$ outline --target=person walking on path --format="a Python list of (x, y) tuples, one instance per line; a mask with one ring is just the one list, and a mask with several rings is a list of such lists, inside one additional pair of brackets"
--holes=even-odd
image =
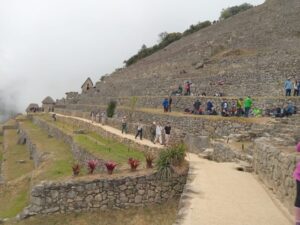
[(299, 94), (299, 88), (298, 90), (299, 82), (296, 80), (298, 79), (295, 79), (293, 84), (294, 90), (293, 96), (298, 96)]
[(245, 117), (248, 117), (249, 115), (250, 110), (252, 105), (252, 100), (250, 96), (246, 97), (246, 98), (244, 102), (245, 113)]
[(169, 96), (168, 105), (168, 112), (171, 112), (172, 98), (173, 97)]
[(156, 122), (154, 121), (151, 126), (150, 128), (151, 140), (154, 144), (156, 133)]
[(106, 122), (106, 114), (107, 113), (103, 112), (101, 114), (101, 125), (103, 125), (104, 126)]
[(92, 110), (90, 114), (91, 120), (93, 124), (96, 118), (96, 116), (94, 110)]
[(125, 115), (122, 119), (122, 135), (123, 133), (127, 134), (127, 119)]
[(293, 86), (290, 76), (285, 82), (284, 86), (285, 90), (286, 97), (287, 96), (291, 96), (291, 91), (293, 87)]
[(137, 126), (137, 133), (135, 137), (135, 140), (139, 135), (140, 139), (141, 140), (142, 140), (143, 134), (143, 127), (141, 119)]
[(157, 122), (156, 128), (156, 132), (154, 133), (156, 133), (154, 143), (155, 144), (158, 140), (161, 145), (162, 143), (162, 128), (160, 124), (158, 123)]
[(165, 145), (168, 146), (169, 144), (170, 138), (171, 132), (170, 134), (171, 130), (171, 127), (170, 122), (168, 122), (164, 129), (165, 129)]
[[(296, 183), (296, 192), (295, 207), (295, 223), (296, 225), (300, 225), (300, 162), (298, 162), (296, 166), (296, 169), (294, 170), (293, 177), (295, 179)], [(296, 151), (299, 152), (300, 152), (300, 142), (299, 142), (296, 147)]]
[(168, 98), (165, 98), (162, 104), (164, 109), (164, 112), (168, 112), (169, 103)]

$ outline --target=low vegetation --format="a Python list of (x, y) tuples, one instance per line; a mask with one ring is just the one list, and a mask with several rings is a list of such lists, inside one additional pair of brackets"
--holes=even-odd
[(107, 117), (112, 118), (114, 116), (115, 112), (115, 111), (117, 104), (115, 101), (110, 101), (107, 108), (106, 113), (107, 113)]
[(172, 167), (174, 167), (181, 166), (184, 161), (186, 153), (186, 146), (183, 144), (178, 144), (180, 145), (175, 145), (165, 150), (161, 151), (157, 160), (156, 165), (157, 169), (161, 175), (161, 178), (168, 179), (172, 174)]
[(253, 8), (253, 5), (252, 5), (248, 3), (245, 3), (237, 6), (229, 7), (225, 9), (223, 9), (220, 16), (220, 20), (228, 19), (229, 18), (233, 16), (238, 14), (239, 13), (247, 10)]

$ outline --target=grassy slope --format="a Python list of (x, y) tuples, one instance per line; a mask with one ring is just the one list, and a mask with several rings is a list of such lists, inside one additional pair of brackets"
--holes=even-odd
[[(3, 172), (5, 179), (5, 180), (10, 181), (20, 177), (31, 172), (34, 168), (33, 162), (30, 160), (30, 156), (28, 151), (25, 145), (19, 145), (17, 144), (18, 138), (17, 131), (15, 130), (6, 130), (5, 133), (5, 143), (7, 146), (7, 148), (3, 156), (4, 160), (5, 160), (3, 164), (4, 171)], [(25, 163), (20, 163), (16, 162), (19, 160), (25, 160)]]
[[(5, 141), (7, 145), (7, 150), (4, 155), (5, 161), (4, 168), (5, 174), (4, 174), (8, 181), (5, 186), (2, 186), (0, 190), (0, 218), (13, 217), (17, 215), (28, 203), (30, 190), (30, 186), (40, 182), (42, 180), (57, 180), (72, 175), (71, 166), (73, 159), (69, 147), (65, 144), (52, 138), (48, 138), (48, 134), (37, 127), (29, 121), (24, 121), (21, 126), (26, 129), (32, 141), (47, 155), (44, 161), (37, 170), (33, 170), (33, 162), (29, 160), (29, 153), (25, 145), (17, 145), (18, 136), (17, 135), (16, 130), (7, 130), (5, 133)], [(26, 160), (26, 163), (16, 163), (17, 160)]]
[(36, 183), (42, 180), (57, 180), (72, 175), (71, 166), (73, 161), (73, 157), (71, 153), (70, 147), (62, 141), (53, 138), (49, 138), (47, 133), (35, 125), (30, 121), (27, 120), (21, 123), (21, 127), (27, 130), (28, 134), (31, 138), (32, 142), (36, 144), (38, 149), (40, 149), (46, 156), (46, 160), (40, 166), (38, 171), (35, 172), (34, 179), (35, 183)]
[(128, 157), (134, 158), (140, 160), (143, 165), (145, 159), (143, 153), (135, 149), (133, 149), (128, 146), (103, 137), (95, 132), (89, 132), (85, 134), (74, 134), (73, 131), (79, 128), (75, 125), (72, 125), (62, 120), (58, 120), (55, 122), (52, 121), (49, 115), (42, 115), (41, 119), (45, 120), (49, 123), (61, 129), (65, 132), (74, 137), (74, 139), (78, 144), (86, 149), (94, 155), (104, 160), (112, 160), (119, 164), (118, 168), (127, 166)]
[[(16, 130), (6, 130), (4, 136), (7, 147), (6, 151), (3, 155), (3, 160), (5, 160), (3, 167), (3, 174), (7, 182), (5, 186), (1, 186), (0, 191), (0, 218), (13, 217), (17, 215), (27, 204), (29, 199), (28, 195), (30, 187), (30, 181), (31, 171), (34, 169), (33, 162), (29, 160), (29, 153), (24, 145), (17, 145), (18, 138)], [(25, 160), (25, 163), (18, 163), (17, 160)], [(0, 148), (1, 151), (4, 150)]]
[(176, 218), (177, 212), (178, 201), (172, 199), (172, 201), (164, 203), (160, 205), (154, 205), (150, 207), (142, 208), (132, 208), (124, 210), (118, 210), (102, 211), (91, 213), (70, 214), (64, 215), (37, 216), (28, 219), (20, 222), (16, 222), (16, 224), (21, 225), (41, 225), (39, 224), (48, 225), (66, 225), (64, 224), (73, 225), (135, 225), (172, 225)]

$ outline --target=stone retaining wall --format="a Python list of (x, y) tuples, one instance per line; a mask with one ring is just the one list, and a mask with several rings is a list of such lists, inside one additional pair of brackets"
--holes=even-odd
[(67, 134), (58, 128), (38, 118), (34, 117), (32, 118), (34, 124), (35, 124), (44, 130), (50, 135), (57, 139), (63, 140), (63, 141), (71, 147), (71, 149), (74, 159), (75, 159), (80, 162), (85, 164), (88, 160), (95, 159), (97, 159), (100, 165), (104, 168), (104, 160), (101, 159), (88, 152), (88, 151), (80, 146), (75, 142), (74, 141), (72, 136)]
[(20, 216), (22, 218), (38, 214), (64, 213), (71, 212), (79, 212), (95, 210), (101, 210), (117, 208), (138, 207), (156, 203), (161, 203), (166, 201), (169, 199), (180, 196), (186, 183), (187, 171), (181, 175), (174, 174), (169, 180), (162, 180), (157, 173), (151, 173), (147, 175), (134, 175), (126, 177), (115, 178), (113, 174), (112, 177), (95, 179), (90, 181), (84, 181), (76, 180), (58, 183), (45, 182), (32, 188), (30, 204), (23, 212)]
[(280, 200), (290, 211), (292, 214), (294, 211), (294, 204), (296, 193), (296, 185), (293, 179), (292, 175), (294, 170), (296, 166), (296, 162), (300, 160), (300, 156), (294, 151), (289, 152), (285, 149), (280, 149), (277, 147), (272, 146), (272, 140), (268, 138), (260, 138), (255, 141), (253, 165), (254, 172), (258, 175), (261, 180)]
[(221, 142), (214, 142), (212, 143), (213, 149), (213, 151), (211, 156), (212, 160), (219, 162), (235, 162), (238, 160), (244, 161), (249, 163), (252, 164), (252, 160), (253, 160), (252, 156), (243, 152), (233, 150), (228, 146), (225, 144)]
[[(117, 101), (117, 107), (121, 107), (150, 108), (162, 108), (162, 103), (163, 99), (168, 96), (152, 96), (130, 97), (105, 97), (89, 95), (83, 95), (77, 100), (79, 101), (75, 104), (71, 102), (61, 102), (61, 107), (72, 109), (80, 110), (81, 109), (89, 111), (91, 107), (92, 108), (102, 106), (107, 107), (110, 101)], [(222, 99), (227, 99), (229, 105), (235, 100), (236, 102), (237, 98), (231, 96), (221, 97), (206, 97), (184, 96), (172, 96), (173, 101), (172, 106), (172, 110), (181, 112), (185, 110), (184, 109), (192, 107), (194, 102), (199, 99), (202, 104), (201, 107), (206, 109), (206, 104), (208, 100), (211, 100), (219, 113)], [(275, 98), (269, 97), (263, 97), (257, 98), (253, 97), (253, 106), (262, 109), (271, 109), (275, 108), (279, 106), (281, 107), (285, 105), (290, 101), (300, 109), (300, 97), (279, 97)]]
[(32, 159), (34, 163), (35, 168), (36, 168), (43, 162), (45, 154), (39, 149), (35, 143), (33, 143), (31, 139), (26, 130), (21, 127), (23, 126), (19, 126), (19, 142), (23, 144), (26, 144), (28, 150), (30, 154), (30, 159)]
[[(193, 117), (189, 116), (186, 117), (182, 116), (175, 116), (171, 114), (161, 114), (146, 112), (139, 111), (135, 111), (132, 116), (134, 118), (134, 122), (137, 121), (141, 121), (145, 126), (146, 130), (145, 134), (147, 138), (149, 125), (151, 125), (153, 121), (159, 122), (164, 125), (170, 122), (172, 127), (171, 136), (173, 136), (173, 140), (183, 140), (186, 134), (191, 134), (199, 136), (227, 136), (233, 133), (237, 133), (244, 132), (250, 129), (252, 125), (251, 123), (246, 121), (230, 120), (230, 119), (211, 116), (210, 120), (206, 117), (198, 116)], [(107, 119), (107, 124), (116, 128), (120, 130), (122, 116), (126, 115), (130, 118), (130, 111), (125, 109), (118, 109), (116, 116), (112, 119)], [(89, 112), (87, 112), (76, 110), (58, 109), (56, 112), (67, 115), (89, 118)], [(129, 132), (134, 134), (136, 131), (136, 123), (129, 124)]]

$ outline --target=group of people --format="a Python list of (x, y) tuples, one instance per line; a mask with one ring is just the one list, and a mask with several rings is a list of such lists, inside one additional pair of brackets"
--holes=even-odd
[(184, 89), (181, 84), (179, 85), (177, 90), (172, 92), (171, 95), (182, 96), (182, 95), (189, 96), (191, 95), (191, 90), (192, 82), (188, 81), (184, 82)]
[(279, 106), (275, 108), (271, 109), (266, 109), (265, 114), (266, 116), (283, 117), (288, 117), (296, 113), (297, 113), (297, 109), (295, 105), (290, 101), (285, 105), (284, 105), (281, 107)]
[(292, 94), (292, 89), (293, 91), (293, 96), (300, 96), (300, 80), (299, 82), (296, 78), (293, 82), (291, 79), (291, 77), (287, 78), (287, 79), (284, 84), (285, 94), (287, 96), (291, 96)]
[(91, 119), (92, 123), (96, 122), (97, 123), (102, 123), (100, 124), (105, 125), (106, 118), (106, 114), (103, 110), (103, 112), (94, 110), (92, 110), (90, 114)]
[[(153, 122), (150, 128), (150, 132), (151, 140), (155, 145), (158, 141), (161, 145), (169, 145), (170, 138), (171, 132), (171, 125), (169, 121), (165, 126), (161, 123), (157, 122)], [(144, 130), (144, 126), (142, 122), (142, 120), (140, 120), (137, 125), (136, 128), (136, 132), (135, 139), (136, 139), (139, 137), (141, 141), (143, 138)], [(128, 130), (127, 122), (127, 118), (128, 117), (124, 116), (121, 121), (121, 130), (122, 134), (127, 134)]]
[[(243, 116), (248, 117), (250, 114), (253, 102), (250, 96), (249, 96), (244, 99), (242, 98), (228, 102), (226, 99), (222, 99), (220, 106), (220, 114), (225, 117), (230, 116)], [(183, 112), (188, 113), (200, 115), (218, 115), (217, 106), (216, 108), (211, 100), (207, 101), (205, 106), (201, 107), (202, 103), (198, 98), (194, 103), (192, 108), (186, 108)]]

